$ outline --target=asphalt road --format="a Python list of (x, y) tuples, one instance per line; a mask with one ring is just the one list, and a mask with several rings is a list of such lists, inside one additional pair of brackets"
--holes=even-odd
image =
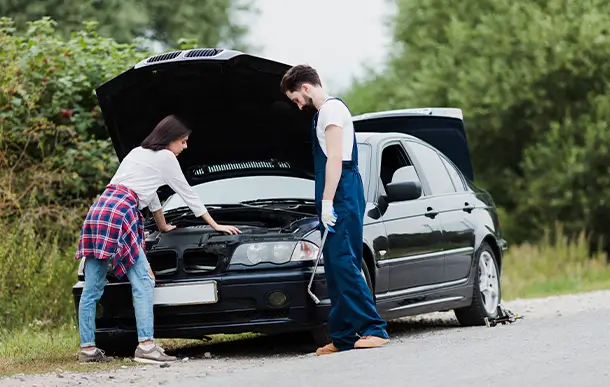
[(334, 387), (381, 386), (456, 387), (469, 386), (511, 387), (520, 385), (539, 387), (606, 387), (610, 386), (610, 291), (528, 300), (518, 300), (505, 304), (513, 311), (526, 317), (512, 324), (493, 327), (459, 328), (452, 312), (426, 315), (390, 322), (389, 331), (392, 342), (381, 349), (357, 350), (319, 357), (312, 354), (315, 349), (303, 337), (285, 336), (263, 337), (218, 344), (197, 346), (174, 353), (183, 360), (167, 368), (152, 366), (125, 367), (105, 372), (73, 373), (61, 371), (40, 375), (17, 375), (0, 379), (0, 386), (160, 386), (191, 387), (195, 386), (236, 387), (252, 385), (270, 387), (326, 386)]
[[(374, 386), (450, 386), (454, 387), (487, 386), (601, 386), (610, 386), (610, 308), (562, 317), (549, 317), (531, 320), (523, 319), (511, 325), (468, 329), (447, 329), (413, 337), (401, 337), (382, 349), (352, 351), (339, 354), (288, 361), (273, 366), (253, 368), (238, 373), (210, 375), (205, 378), (205, 385), (218, 386), (245, 386), (249, 384), (268, 387), (329, 386), (369, 387)], [(186, 387), (202, 386), (202, 379), (187, 382), (173, 383), (168, 385)]]

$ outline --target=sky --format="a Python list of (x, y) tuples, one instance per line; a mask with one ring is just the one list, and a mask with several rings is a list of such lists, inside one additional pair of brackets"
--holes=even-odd
[(329, 93), (337, 93), (349, 86), (352, 78), (363, 74), (362, 64), (378, 66), (383, 63), (388, 51), (391, 40), (391, 31), (387, 26), (387, 19), (394, 10), (394, 2), (390, 0), (256, 0), (255, 4), (260, 14), (245, 19), (249, 27), (249, 33), (247, 41), (261, 47), (261, 51), (251, 52), (270, 59), (290, 64), (306, 63), (317, 69), (324, 85)]

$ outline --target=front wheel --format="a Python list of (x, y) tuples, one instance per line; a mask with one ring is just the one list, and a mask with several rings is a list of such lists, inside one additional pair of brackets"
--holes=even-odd
[(466, 326), (472, 326), (485, 325), (485, 318), (491, 319), (498, 317), (498, 308), (501, 298), (500, 271), (494, 251), (487, 242), (483, 242), (479, 250), (476, 258), (477, 266), (477, 274), (473, 288), (473, 293), (472, 302), (470, 306), (464, 308), (456, 309), (454, 312), (460, 324)]

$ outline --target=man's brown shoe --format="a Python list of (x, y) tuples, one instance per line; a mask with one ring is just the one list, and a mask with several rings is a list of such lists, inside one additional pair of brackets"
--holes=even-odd
[(379, 347), (388, 343), (389, 341), (390, 340), (384, 338), (373, 336), (365, 336), (361, 338), (355, 343), (354, 348), (374, 348)]
[(323, 347), (317, 349), (316, 351), (316, 355), (320, 356), (321, 355), (325, 355), (334, 353), (338, 353), (340, 351), (333, 345), (335, 344), (331, 343)]

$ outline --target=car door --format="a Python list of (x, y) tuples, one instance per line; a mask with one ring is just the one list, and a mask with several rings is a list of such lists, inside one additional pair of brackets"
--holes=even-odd
[(428, 144), (415, 140), (405, 140), (405, 144), (409, 152), (413, 154), (417, 166), (423, 171), (432, 194), (437, 199), (436, 208), (439, 212), (438, 218), (442, 228), (442, 241), (444, 253), (444, 269), (443, 282), (451, 282), (467, 278), (471, 266), (475, 240), (475, 230), (471, 213), (474, 207), (469, 201), (469, 194), (462, 176), (452, 162), (446, 157)]
[(436, 215), (435, 210), (438, 206), (434, 198), (428, 197), (425, 193), (421, 198), (410, 201), (388, 203), (384, 198), (386, 194), (385, 186), (389, 183), (399, 181), (403, 179), (419, 179), (418, 175), (401, 142), (397, 140), (381, 144), (380, 153), (381, 158), (377, 191), (378, 204), (388, 237), (388, 251), (383, 259), (379, 261), (380, 267), (389, 269), (389, 291), (394, 292), (410, 288), (441, 282), (443, 277), (443, 270), (444, 262), (441, 239), (442, 231), (440, 222)]

